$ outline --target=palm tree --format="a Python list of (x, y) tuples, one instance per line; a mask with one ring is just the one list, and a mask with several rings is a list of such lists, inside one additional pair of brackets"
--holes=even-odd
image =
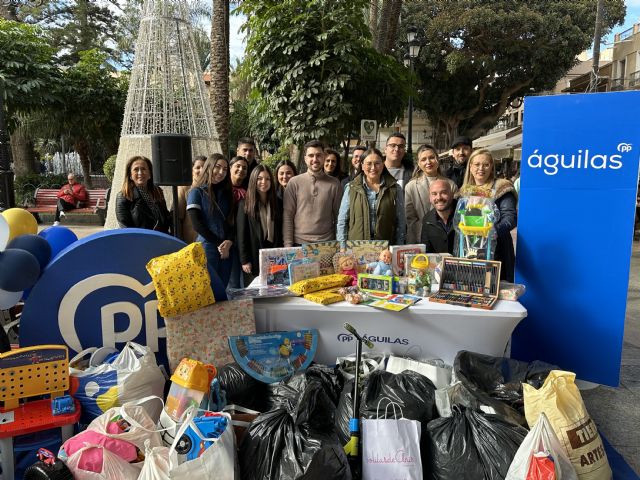
[(229, 147), (228, 143), (229, 137), (229, 33), (229, 0), (213, 0), (211, 28), (211, 44), (210, 67), (211, 78), (210, 89), (210, 101), (215, 124), (224, 154), (228, 153)]

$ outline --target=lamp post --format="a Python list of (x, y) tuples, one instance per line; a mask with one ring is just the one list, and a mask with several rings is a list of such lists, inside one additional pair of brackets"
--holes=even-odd
[[(407, 28), (408, 53), (404, 58), (404, 62), (405, 66), (409, 67), (412, 74), (414, 70), (414, 59), (418, 57), (420, 48), (420, 44), (416, 37), (417, 37), (417, 28), (413, 26)], [(408, 120), (407, 153), (410, 160), (413, 160), (412, 155), (412, 146), (413, 100), (412, 96), (409, 96), (408, 109)]]

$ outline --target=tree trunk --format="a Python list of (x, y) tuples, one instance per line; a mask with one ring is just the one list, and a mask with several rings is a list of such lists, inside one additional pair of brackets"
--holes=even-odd
[(385, 44), (383, 48), (383, 52), (387, 53), (391, 52), (396, 42), (397, 35), (402, 5), (402, 0), (391, 0), (391, 11), (388, 22), (388, 26), (386, 34)]
[(0, 17), (7, 20), (18, 21), (16, 10), (16, 6), (8, 2), (0, 2)]
[(389, 21), (393, 5), (393, 0), (382, 0), (382, 7), (380, 11), (375, 47), (379, 51), (385, 53), (384, 49), (387, 36), (387, 33), (389, 29), (390, 23)]
[(36, 168), (34, 145), (32, 140), (25, 130), (19, 128), (10, 134), (10, 139), (14, 167), (13, 169), (17, 177), (18, 176), (39, 172)]
[(369, 19), (369, 28), (371, 32), (373, 45), (375, 46), (376, 44), (378, 33), (378, 15), (379, 11), (378, 6), (378, 0), (370, 0)]
[(84, 140), (79, 140), (74, 143), (74, 148), (78, 154), (80, 159), (80, 163), (82, 168), (84, 180), (84, 184), (87, 189), (92, 189), (91, 172), (89, 154), (89, 144)]
[(214, 121), (223, 151), (223, 155), (227, 156), (229, 149), (229, 74), (229, 0), (213, 0), (211, 31), (211, 78), (210, 99)]

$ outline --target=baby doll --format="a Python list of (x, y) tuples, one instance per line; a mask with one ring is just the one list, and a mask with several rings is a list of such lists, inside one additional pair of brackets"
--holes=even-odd
[(375, 275), (392, 275), (391, 262), (392, 264), (392, 258), (391, 254), (389, 250), (384, 250), (380, 253), (378, 262), (373, 262), (368, 264), (367, 267)]
[(340, 258), (338, 262), (340, 271), (340, 273), (351, 276), (352, 280), (346, 286), (357, 286), (357, 276), (356, 263), (354, 258), (350, 256), (345, 256)]

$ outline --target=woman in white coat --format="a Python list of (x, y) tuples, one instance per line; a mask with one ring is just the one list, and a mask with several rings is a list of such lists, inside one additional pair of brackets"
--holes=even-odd
[(455, 183), (442, 175), (440, 168), (440, 164), (437, 152), (433, 146), (424, 144), (417, 149), (417, 161), (412, 178), (405, 187), (405, 207), (407, 226), (406, 244), (415, 244), (420, 243), (423, 216), (432, 208), (429, 197), (429, 184), (436, 180), (448, 180), (454, 193), (458, 190)]

